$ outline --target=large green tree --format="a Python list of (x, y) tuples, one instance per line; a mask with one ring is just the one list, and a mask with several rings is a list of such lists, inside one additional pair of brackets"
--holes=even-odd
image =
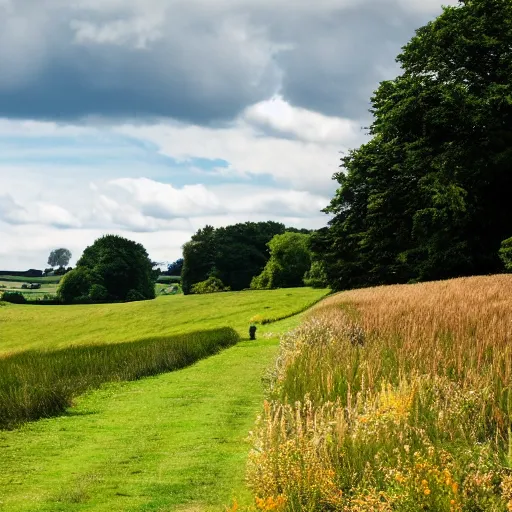
[(94, 302), (97, 297), (101, 296), (102, 300), (113, 301), (123, 301), (151, 299), (155, 298), (153, 265), (144, 247), (140, 244), (116, 235), (107, 235), (98, 239), (90, 246), (86, 248), (82, 256), (78, 261), (75, 269), (68, 273), (63, 280), (59, 288), (59, 295), (65, 302), (81, 301), (88, 298)]
[(311, 253), (309, 247), (309, 235), (293, 232), (287, 232), (283, 234), (274, 236), (268, 244), (270, 252), (270, 258), (261, 274), (253, 278), (251, 284), (251, 288), (260, 289), (266, 289), (288, 287), (296, 287), (303, 286), (303, 280), (305, 273), (311, 268)]
[(359, 286), (441, 278), (499, 271), (502, 267), (498, 254), (501, 241), (512, 235), (512, 211), (510, 197), (512, 177), (512, 2), (508, 0), (462, 0), (457, 7), (446, 7), (437, 19), (419, 29), (397, 58), (404, 72), (394, 80), (382, 82), (372, 99), (374, 121), (370, 129), (371, 140), (342, 159), (343, 170), (335, 175), (340, 187), (326, 211), (334, 216), (329, 228), (314, 235), (312, 245), (317, 258), (322, 260), (331, 285), (336, 289)]

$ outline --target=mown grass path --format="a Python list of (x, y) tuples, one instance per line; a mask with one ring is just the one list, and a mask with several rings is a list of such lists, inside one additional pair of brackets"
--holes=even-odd
[[(261, 407), (263, 396), (262, 375), (275, 359), (278, 341), (261, 339), (255, 342), (246, 341), (183, 370), (134, 382), (110, 384), (79, 399), (68, 415), (24, 425), (20, 430), (0, 433), (0, 510), (9, 512), (74, 511), (187, 511), (220, 510), (235, 496), (242, 502), (249, 499), (244, 483), (244, 471), (249, 445), (245, 440)], [(294, 318), (275, 325), (277, 331), (292, 326), (298, 320)]]

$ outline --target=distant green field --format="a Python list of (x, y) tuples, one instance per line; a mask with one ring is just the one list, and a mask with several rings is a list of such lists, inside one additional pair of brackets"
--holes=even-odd
[[(15, 280), (11, 281), (4, 279), (4, 276), (0, 276), (0, 296), (3, 292), (10, 291), (21, 292), (26, 298), (28, 300), (42, 299), (47, 295), (55, 295), (57, 290), (58, 284), (57, 282), (24, 280)], [(41, 283), (41, 288), (37, 289), (22, 289), (23, 283)]]
[[(18, 278), (11, 280), (7, 279), (3, 279), (3, 276), (0, 276), (0, 294), (6, 291), (15, 291), (23, 293), (27, 300), (43, 299), (45, 295), (55, 295), (58, 287), (58, 282), (49, 281), (27, 280), (18, 280)], [(175, 285), (179, 285), (179, 281), (171, 281), (167, 282), (157, 282), (155, 285), (155, 291), (158, 296), (166, 290)], [(41, 283), (41, 289), (23, 289), (21, 288), (24, 283), (30, 284), (31, 283)], [(50, 279), (61, 279), (59, 278), (47, 278)], [(179, 292), (181, 293), (181, 287)]]
[(34, 277), (13, 276), (5, 275), (0, 275), (0, 281), (14, 282), (29, 283), (50, 283), (57, 284), (61, 281), (62, 276)]
[[(260, 320), (283, 318), (300, 311), (315, 303), (327, 294), (329, 290), (320, 290), (309, 288), (297, 288), (266, 291), (231, 292), (207, 295), (180, 295), (161, 297), (151, 301), (115, 304), (59, 306), (17, 305), (8, 304), (0, 307), (0, 323), (2, 335), (0, 339), (0, 355), (32, 349), (52, 350), (75, 345), (113, 343), (151, 338), (222, 327), (233, 327), (242, 337), (246, 337), (250, 321), (257, 316)], [(272, 324), (258, 327), (258, 332), (272, 331)]]

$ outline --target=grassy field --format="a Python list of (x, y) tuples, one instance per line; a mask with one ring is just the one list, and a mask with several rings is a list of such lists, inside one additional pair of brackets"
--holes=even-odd
[[(25, 296), (27, 300), (43, 299), (46, 295), (55, 296), (58, 288), (60, 277), (54, 278), (47, 278), (31, 280), (21, 279), (16, 277), (11, 280), (10, 279), (4, 280), (0, 275), (0, 294), (6, 291), (11, 291), (20, 292)], [(179, 282), (172, 282), (157, 282), (155, 285), (155, 291), (157, 296), (174, 285), (179, 287)], [(41, 283), (41, 288), (37, 289), (22, 289), (24, 283)]]
[(411, 512), (426, 510), (441, 512), (501, 512), (512, 509), (512, 443), (511, 424), (512, 402), (512, 275), (503, 275), (350, 291), (330, 297), (312, 310), (307, 321), (298, 330), (282, 339), (281, 352), (262, 418), (256, 430), (248, 477), (260, 509), (288, 511), (309, 510)]
[(256, 342), (243, 342), (189, 368), (133, 382), (111, 384), (78, 399), (68, 415), (28, 424), (20, 430), (0, 432), (0, 510), (7, 512), (67, 512), (71, 511), (120, 512), (221, 511), (235, 496), (242, 505), (252, 500), (244, 484), (244, 472), (249, 446), (246, 438), (260, 409), (263, 396), (261, 377), (274, 359), (277, 349), (277, 340), (260, 340)]
[[(17, 305), (5, 305), (0, 307), (1, 336), (0, 341), (0, 356), (30, 349), (53, 350), (74, 345), (116, 343), (185, 333), (222, 327), (232, 327), (244, 338), (248, 337), (248, 329), (251, 319), (258, 314), (264, 319), (281, 318), (302, 310), (325, 296), (329, 291), (306, 288), (264, 291), (230, 292), (221, 294), (160, 297), (152, 301), (119, 304), (59, 306)], [(259, 326), (258, 332), (272, 331), (271, 326)]]
[[(61, 512), (68, 511), (149, 512), (222, 510), (234, 497), (243, 505), (252, 501), (244, 482), (244, 471), (249, 445), (246, 438), (260, 409), (263, 396), (262, 376), (274, 360), (277, 350), (277, 334), (298, 325), (299, 317), (295, 316), (274, 324), (259, 326), (257, 342), (244, 341), (188, 368), (132, 382), (109, 383), (76, 399), (74, 407), (59, 417), (29, 423), (13, 431), (0, 431), (0, 510), (11, 512)], [(24, 348), (47, 349), (42, 356), (52, 357), (58, 347), (129, 341), (135, 349), (143, 338), (191, 332), (199, 326), (203, 329), (230, 326), (246, 337), (250, 317), (266, 314), (269, 319), (289, 315), (320, 299), (326, 292), (303, 289), (219, 294), (207, 296), (167, 297), (148, 302), (97, 306), (4, 306), (0, 308), (2, 330), (18, 341), (2, 342), (4, 354), (15, 352), (4, 361), (24, 356)], [(30, 330), (31, 322), (39, 322), (38, 329)]]
[(132, 342), (87, 346), (79, 346), (53, 351), (25, 351), (0, 359), (0, 428), (13, 428), (27, 421), (53, 416), (61, 413), (73, 403), (74, 398), (88, 390), (97, 388), (106, 382), (134, 380), (182, 368), (215, 353), (240, 341), (239, 335), (231, 328), (218, 328), (220, 329), (200, 331), (167, 337), (153, 338)]
[(0, 281), (10, 282), (27, 283), (32, 283), (51, 284), (58, 284), (63, 276), (32, 277), (16, 276), (4, 275), (0, 275)]
[(3, 279), (3, 276), (0, 276), (0, 295), (6, 291), (10, 291), (21, 292), (25, 296), (27, 300), (33, 300), (37, 298), (42, 298), (48, 295), (56, 295), (58, 284), (50, 281), (45, 281), (41, 282), (41, 288), (37, 289), (22, 289), (22, 285), (25, 283), (39, 282), (41, 281), (22, 280), (24, 281), (17, 280), (11, 281)]

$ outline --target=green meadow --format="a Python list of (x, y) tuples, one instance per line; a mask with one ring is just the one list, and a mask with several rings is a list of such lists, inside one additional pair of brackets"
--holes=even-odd
[[(10, 430), (0, 430), (0, 511), (36, 511), (186, 511), (221, 510), (235, 498), (242, 504), (252, 501), (244, 482), (246, 458), (250, 447), (247, 439), (264, 397), (262, 379), (275, 360), (278, 345), (277, 334), (297, 325), (301, 312), (325, 296), (328, 291), (303, 288), (266, 291), (233, 292), (199, 296), (169, 296), (146, 302), (104, 305), (65, 306), (5, 305), (0, 306), (0, 420), (2, 410), (1, 399), (18, 386), (18, 403), (22, 403), (30, 389), (51, 391), (38, 399), (43, 405), (43, 419), (20, 423), (11, 410)], [(51, 411), (52, 382), (67, 392), (66, 400)], [(248, 341), (248, 328), (254, 317), (261, 323), (287, 318), (281, 321), (258, 326), (257, 341)]]
[[(26, 350), (52, 350), (79, 345), (114, 343), (126, 342), (231, 326), (243, 337), (247, 337), (249, 324), (253, 318), (264, 321), (281, 319), (307, 308), (326, 295), (328, 291), (309, 288), (296, 288), (262, 291), (227, 292), (219, 294), (158, 297), (156, 300), (130, 303), (62, 306), (18, 305), (5, 305), (0, 307), (0, 356)], [(259, 326), (259, 332), (272, 331), (271, 326)]]

